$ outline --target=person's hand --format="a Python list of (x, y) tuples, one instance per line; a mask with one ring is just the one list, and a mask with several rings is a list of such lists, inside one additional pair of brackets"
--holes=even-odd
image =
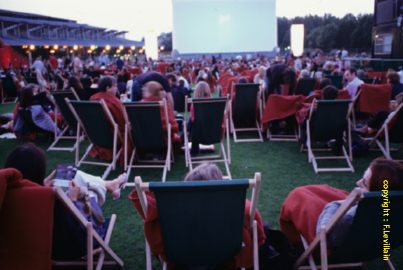
[(69, 184), (69, 188), (68, 193), (69, 196), (72, 201), (76, 201), (84, 197), (88, 192), (89, 191), (85, 188), (82, 188), (78, 185), (76, 184), (74, 180), (71, 180)]
[(53, 180), (56, 174), (56, 170), (53, 170), (43, 181), (43, 185), (47, 187), (52, 187), (53, 185)]

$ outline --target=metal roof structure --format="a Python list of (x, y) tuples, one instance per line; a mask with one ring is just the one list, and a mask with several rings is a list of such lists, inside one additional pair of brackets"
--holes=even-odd
[(124, 46), (127, 47), (133, 46), (140, 47), (144, 46), (144, 41), (137, 41), (129, 40), (125, 38), (126, 31), (121, 31), (92, 26), (85, 24), (80, 24), (73, 20), (64, 19), (34, 14), (4, 10), (0, 10), (0, 38), (4, 43), (12, 46), (33, 45), (39, 46), (50, 45), (63, 45), (72, 46), (76, 45), (83, 46), (104, 46), (108, 45), (112, 47)]

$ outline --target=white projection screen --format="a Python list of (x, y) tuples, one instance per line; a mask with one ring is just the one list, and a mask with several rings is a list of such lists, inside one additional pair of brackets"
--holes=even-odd
[(234, 53), (257, 52), (272, 52), (277, 45), (277, 26), (275, 0), (172, 0), (173, 6), (173, 48), (177, 53), (182, 54)]

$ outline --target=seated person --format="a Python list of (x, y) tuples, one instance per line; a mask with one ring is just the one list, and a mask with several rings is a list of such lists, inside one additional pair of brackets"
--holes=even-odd
[[(113, 198), (117, 200), (120, 196), (121, 188), (126, 182), (127, 178), (126, 174), (122, 174), (115, 179), (110, 181), (105, 181), (98, 177), (91, 175), (77, 169), (74, 179), (71, 179), (68, 189), (67, 194), (79, 211), (83, 214), (86, 219), (92, 223), (94, 229), (102, 237), (106, 235), (107, 228), (101, 207), (105, 203), (106, 197), (106, 192), (110, 192)], [(4, 168), (14, 169), (14, 177), (20, 179), (26, 179), (32, 181), (29, 185), (34, 186), (40, 185), (47, 186), (53, 186), (53, 179), (55, 175), (55, 170), (52, 174), (45, 178), (46, 168), (46, 156), (43, 150), (31, 143), (27, 143), (17, 147), (7, 156)], [(55, 224), (59, 224), (70, 231), (80, 239), (71, 239), (69, 240), (85, 243), (86, 239), (84, 228), (80, 229), (74, 221), (70, 226), (66, 225), (72, 222), (73, 218), (60, 208), (56, 207), (55, 216), (56, 219)], [(63, 252), (54, 248), (65, 249), (64, 245), (67, 244), (64, 240), (58, 243), (56, 239), (62, 239), (66, 232), (59, 228), (55, 228), (54, 235), (54, 247), (53, 253), (58, 254), (63, 257)], [(79, 245), (80, 252), (74, 251), (69, 251), (77, 254), (71, 257), (77, 256), (78, 258), (86, 254), (86, 244)]]
[(372, 117), (368, 119), (365, 125), (361, 127), (354, 130), (355, 131), (363, 135), (375, 135), (382, 126), (387, 118), (388, 118), (389, 114), (397, 109), (399, 105), (403, 102), (403, 93), (401, 93), (395, 97), (396, 101), (394, 102), (391, 101), (390, 106), (390, 110), (389, 112), (385, 111), (382, 111), (378, 112)]
[[(204, 81), (199, 81), (201, 82), (198, 82), (195, 88), (193, 96), (195, 98), (209, 98), (211, 97), (211, 93), (210, 88), (208, 83)], [(188, 121), (188, 131), (190, 135), (191, 133), (192, 127), (194, 120), (194, 110), (193, 105), (192, 103), (190, 110), (190, 114), (191, 116)], [(199, 143), (193, 140), (192, 139), (191, 155), (197, 155), (200, 151), (199, 147)]]
[[(323, 89), (322, 96), (322, 100), (334, 100), (337, 98), (339, 90), (334, 86), (332, 85), (328, 85)], [(332, 151), (336, 154), (339, 154), (342, 150), (343, 139), (341, 138), (334, 138), (335, 142), (331, 144)], [(307, 119), (306, 119), (302, 122), (301, 127), (301, 133), (300, 140), (301, 144), (306, 144), (307, 136), (306, 131)], [(315, 108), (310, 119), (313, 119), (315, 116)]]
[[(91, 101), (104, 100), (114, 119), (118, 126), (119, 132), (118, 138), (119, 144), (123, 146), (124, 144), (125, 121), (124, 114), (124, 109), (120, 101), (116, 96), (117, 90), (117, 86), (116, 79), (111, 76), (105, 76), (100, 80), (98, 88), (99, 92), (91, 96), (90, 99)], [(98, 157), (105, 160), (111, 160), (113, 155), (113, 149), (106, 149), (98, 146), (94, 146), (90, 153), (91, 157)], [(123, 163), (123, 155), (121, 155), (120, 162)], [(129, 150), (129, 152), (131, 148), (131, 144)]]
[(132, 101), (138, 101), (142, 99), (142, 89), (145, 84), (152, 81), (158, 82), (162, 87), (166, 93), (166, 97), (167, 101), (169, 107), (174, 108), (174, 104), (171, 92), (171, 88), (168, 80), (165, 76), (158, 72), (153, 71), (149, 71), (149, 72), (144, 73), (136, 77), (133, 81), (131, 92), (131, 97)]
[(175, 111), (180, 112), (184, 112), (185, 110), (185, 96), (190, 97), (191, 91), (187, 88), (185, 87), (185, 83), (184, 79), (179, 79), (178, 82), (178, 86), (173, 88), (172, 89), (172, 94), (174, 102), (174, 107)]
[(14, 132), (18, 138), (35, 139), (37, 131), (42, 131), (50, 133), (55, 133), (60, 134), (61, 131), (56, 127), (50, 115), (52, 112), (53, 114), (51, 103), (48, 99), (45, 92), (39, 93), (39, 86), (30, 83), (28, 86), (22, 88), (20, 91), (19, 101), (14, 110)]
[[(302, 247), (300, 237), (300, 235), (304, 236), (308, 243), (312, 242), (322, 225), (326, 225), (348, 195), (347, 191), (342, 190), (326, 185), (307, 185), (295, 189), (289, 193), (282, 206), (280, 214), (280, 225), (281, 229), (295, 247)], [(385, 178), (389, 180), (389, 190), (403, 190), (403, 165), (395, 161), (378, 158), (372, 161), (368, 168), (365, 172), (363, 178), (356, 183), (362, 192), (379, 191), (382, 189), (382, 182)], [(347, 235), (356, 211), (356, 206), (353, 206), (341, 219), (330, 233), (328, 240), (329, 247), (333, 248), (341, 245)]]
[[(160, 101), (166, 98), (166, 93), (164, 89), (160, 83), (155, 81), (146, 82), (142, 88), (142, 94), (143, 98), (140, 100), (145, 102), (148, 101)], [(179, 126), (175, 118), (175, 113), (174, 115), (173, 107), (169, 106), (168, 101), (167, 102), (168, 120), (171, 126), (171, 135), (173, 144), (175, 149), (180, 148), (181, 138), (179, 132)], [(163, 128), (165, 131), (167, 130), (165, 116), (165, 112), (162, 106), (160, 111), (161, 117)]]
[[(152, 193), (146, 193), (148, 205), (148, 216), (144, 225), (146, 237), (153, 254), (160, 256), (165, 259), (158, 221), (158, 216), (155, 199)], [(250, 205), (250, 201), (246, 199), (245, 206), (243, 236), (243, 242), (244, 244), (240, 252), (232, 261), (228, 263), (229, 268), (240, 267), (252, 267), (253, 263), (253, 246), (252, 233), (250, 225), (250, 218), (249, 213)], [(203, 163), (188, 173), (183, 181), (223, 180), (223, 175), (216, 165), (209, 163)], [(262, 219), (258, 210), (255, 215), (258, 225), (258, 243), (261, 247), (267, 239), (264, 232)], [(129, 196), (129, 199), (133, 202), (134, 206), (140, 215), (144, 218), (137, 192), (134, 189)], [(173, 266), (169, 263), (168, 261), (168, 266)]]
[(395, 100), (397, 96), (398, 95), (402, 93), (403, 93), (403, 85), (400, 81), (400, 77), (398, 73), (396, 72), (391, 72), (387, 74), (387, 81), (390, 85), (391, 83), (392, 89), (391, 100)]

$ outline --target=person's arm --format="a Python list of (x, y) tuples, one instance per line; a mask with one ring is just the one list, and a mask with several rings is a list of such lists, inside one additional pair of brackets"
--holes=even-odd
[[(354, 218), (356, 210), (356, 206), (353, 206), (346, 212), (336, 224), (333, 229), (329, 232), (328, 236), (329, 246), (332, 247), (336, 247), (341, 245), (347, 236)], [(339, 201), (335, 201), (327, 204), (319, 217), (316, 229), (316, 233), (318, 234), (320, 230), (321, 226), (327, 225), (328, 223), (342, 204), (345, 201), (341, 200)]]

